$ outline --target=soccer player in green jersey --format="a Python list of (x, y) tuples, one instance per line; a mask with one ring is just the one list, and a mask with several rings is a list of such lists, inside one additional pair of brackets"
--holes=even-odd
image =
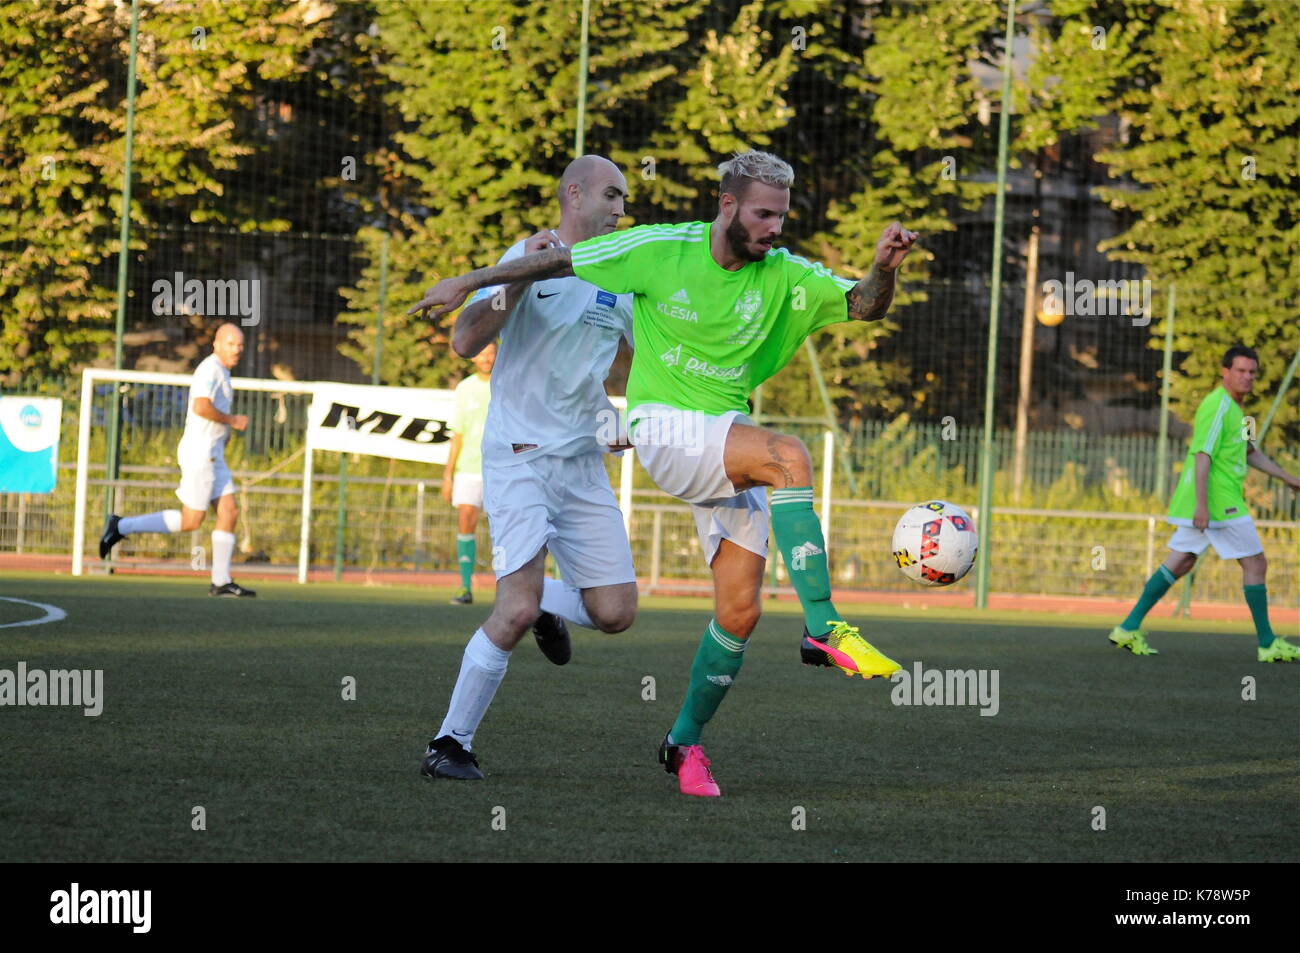
[(473, 604), (472, 578), (477, 556), (476, 538), (478, 519), (484, 501), (481, 445), (491, 397), (491, 374), (496, 355), (496, 343), (490, 343), (472, 359), (476, 372), (466, 376), (455, 388), (455, 404), (450, 426), (453, 435), (445, 468), (442, 492), (443, 498), (457, 509), (457, 557), (461, 575), (462, 587), (450, 601), (454, 604)]
[(701, 731), (717, 710), (740, 669), (746, 642), (761, 614), (760, 594), (766, 560), (769, 486), (774, 531), (806, 618), (800, 654), (804, 664), (828, 666), (866, 678), (890, 675), (900, 667), (865, 641), (832, 604), (825, 541), (812, 504), (812, 459), (800, 439), (755, 426), (746, 415), (748, 394), (787, 364), (806, 337), (833, 323), (884, 318), (894, 295), (895, 272), (918, 237), (895, 222), (883, 231), (868, 275), (856, 283), (774, 245), (789, 209), (793, 170), (776, 156), (750, 151), (722, 163), (718, 213), (714, 221), (636, 227), (439, 282), (412, 310), (444, 314), (456, 308), (470, 292), (487, 285), (573, 274), (611, 292), (634, 294), (635, 354), (628, 385), (629, 427), (640, 460), (659, 487), (692, 505), (704, 553), (714, 578), (715, 612), (696, 655), (683, 708), (660, 749), (660, 758), (686, 795), (719, 795), (700, 744)]
[(1142, 619), (1175, 582), (1193, 568), (1199, 555), (1211, 544), (1222, 559), (1237, 559), (1242, 569), (1245, 600), (1254, 620), (1258, 640), (1257, 659), (1261, 662), (1288, 662), (1300, 659), (1300, 649), (1274, 634), (1269, 621), (1265, 580), (1267, 564), (1262, 545), (1244, 500), (1243, 485), (1248, 465), (1300, 489), (1300, 479), (1286, 472), (1249, 441), (1242, 408), (1258, 373), (1258, 356), (1252, 348), (1236, 345), (1227, 350), (1221, 362), (1221, 384), (1200, 403), (1195, 418), (1194, 429), (1183, 471), (1169, 507), (1168, 522), (1177, 526), (1169, 544), (1170, 554), (1145, 585), (1142, 595), (1130, 614), (1109, 636), (1111, 642), (1137, 655), (1159, 654), (1147, 642), (1141, 627)]

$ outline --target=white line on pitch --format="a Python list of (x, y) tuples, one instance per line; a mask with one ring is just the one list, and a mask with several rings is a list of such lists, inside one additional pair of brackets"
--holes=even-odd
[(66, 618), (67, 612), (55, 606), (17, 598), (0, 596), (0, 601), (13, 602), (31, 606), (45, 610), (45, 615), (34, 619), (22, 621), (0, 624), (0, 628), (38, 625), (44, 623), (58, 621)]

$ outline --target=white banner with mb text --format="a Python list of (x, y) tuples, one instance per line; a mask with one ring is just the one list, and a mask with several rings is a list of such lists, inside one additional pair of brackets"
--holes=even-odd
[(451, 433), (449, 424), (454, 408), (454, 392), (448, 390), (323, 383), (316, 386), (308, 416), (309, 441), (313, 449), (364, 454), (435, 464), (445, 464), (449, 455)]

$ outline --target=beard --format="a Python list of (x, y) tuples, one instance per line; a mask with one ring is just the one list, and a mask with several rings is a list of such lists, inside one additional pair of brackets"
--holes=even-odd
[(731, 251), (738, 258), (753, 262), (760, 261), (765, 258), (767, 249), (764, 248), (757, 252), (752, 251), (749, 246), (752, 242), (749, 234), (740, 222), (738, 214), (727, 227), (725, 233)]

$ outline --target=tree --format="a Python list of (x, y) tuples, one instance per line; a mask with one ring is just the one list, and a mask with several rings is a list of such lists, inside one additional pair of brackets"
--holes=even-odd
[[(111, 335), (125, 147), (129, 6), (93, 0), (87, 4), (6, 2), (0, 9), (0, 33), (13, 53), (0, 67), (0, 137), (7, 187), (0, 191), (0, 241), (15, 249), (0, 270), (0, 303), (5, 311), (0, 373), (63, 374), (104, 355)], [(235, 4), (198, 0), (140, 7), (130, 245), (139, 261), (148, 261), (147, 229), (160, 223), (235, 222), (246, 230), (285, 228), (283, 219), (257, 216), (243, 200), (250, 190), (230, 191), (231, 176), (254, 150), (245, 118), (253, 112), (260, 88), (305, 70), (301, 55), (319, 33), (308, 6), (261, 1)], [(146, 306), (138, 295), (132, 307)]]
[[(1097, 190), (1113, 207), (1131, 216), (1129, 228), (1100, 246), (1116, 259), (1141, 264), (1157, 289), (1178, 283), (1175, 349), (1185, 356), (1170, 386), (1174, 405), (1185, 420), (1216, 379), (1222, 351), (1236, 342), (1256, 347), (1264, 360), (1256, 391), (1265, 407), (1298, 345), (1295, 324), (1300, 237), (1294, 199), (1297, 189), (1297, 137), (1300, 133), (1300, 8), (1291, 3), (1203, 3), (1184, 0), (1141, 6), (1091, 0), (1059, 0), (1052, 6), (1060, 18), (1045, 35), (1036, 76), (1059, 78), (1023, 138), (1026, 145), (1050, 140), (1052, 131), (1082, 127), (1108, 111), (1117, 112), (1128, 129), (1126, 140), (1097, 156), (1125, 184)], [(1274, 419), (1292, 443), (1300, 437), (1300, 414), (1293, 400)], [(1151, 347), (1163, 347), (1163, 322), (1151, 323)]]
[[(922, 233), (922, 242), (900, 271), (893, 318), (871, 324), (849, 323), (833, 326), (819, 337), (819, 358), (840, 417), (856, 419), (917, 407), (938, 382), (932, 374), (917, 380), (904, 361), (883, 357), (885, 343), (910, 318), (909, 306), (926, 301), (924, 286), (930, 276), (925, 238), (956, 229), (955, 216), (960, 210), (976, 208), (992, 188), (971, 177), (980, 168), (974, 119), (979, 88), (969, 65), (972, 60), (989, 58), (998, 18), (997, 6), (944, 2), (884, 5), (845, 41), (845, 31), (831, 14), (812, 31), (807, 70), (845, 92), (844, 105), (865, 128), (865, 136), (851, 143), (831, 133), (824, 138), (834, 146), (817, 157), (817, 166), (831, 169), (825, 214), (829, 227), (802, 243), (809, 257), (823, 261), (844, 276), (861, 277), (869, 268), (879, 234), (894, 219)], [(765, 391), (765, 403), (797, 416), (822, 412), (816, 391), (807, 387), (808, 364), (795, 360)], [(817, 99), (796, 100), (801, 123), (816, 122)], [(815, 84), (816, 96), (823, 100), (831, 93)]]
[(7, 50), (0, 67), (0, 243), (6, 249), (0, 267), (0, 373), (27, 378), (57, 371), (94, 356), (111, 336), (106, 327), (112, 317), (112, 292), (96, 280), (116, 240), (109, 226), (114, 217), (111, 191), (103, 186), (104, 169), (112, 165), (113, 123), (101, 113), (85, 114), (109, 86), (108, 80), (96, 75), (96, 63), (113, 51), (114, 35), (103, 20), (81, 15), (74, 3), (33, 4), (11, 0), (0, 5), (0, 46)]
[[(389, 293), (385, 322), (384, 381), (393, 384), (443, 386), (466, 374), (468, 366), (449, 349), (450, 323), (432, 327), (403, 313), (435, 279), (490, 265), (515, 241), (556, 222), (555, 183), (573, 156), (580, 4), (519, 5), (501, 2), (416, 3), (376, 3), (378, 73), (385, 85), (384, 100), (402, 125), (393, 137), (392, 177), (380, 218), (391, 231)], [(707, 6), (700, 0), (645, 6), (627, 0), (607, 0), (592, 5), (591, 97), (588, 106), (589, 152), (606, 146), (634, 182), (644, 140), (618, 134), (627, 127), (618, 121), (647, 91), (674, 71), (666, 59), (688, 35), (684, 27)], [(364, 271), (355, 286), (342, 290), (349, 307), (338, 320), (357, 326), (344, 353), (368, 369), (373, 358), (373, 327), (378, 301), (378, 230), (360, 232), (365, 250)], [(473, 96), (465, 96), (466, 82), (473, 82)]]

